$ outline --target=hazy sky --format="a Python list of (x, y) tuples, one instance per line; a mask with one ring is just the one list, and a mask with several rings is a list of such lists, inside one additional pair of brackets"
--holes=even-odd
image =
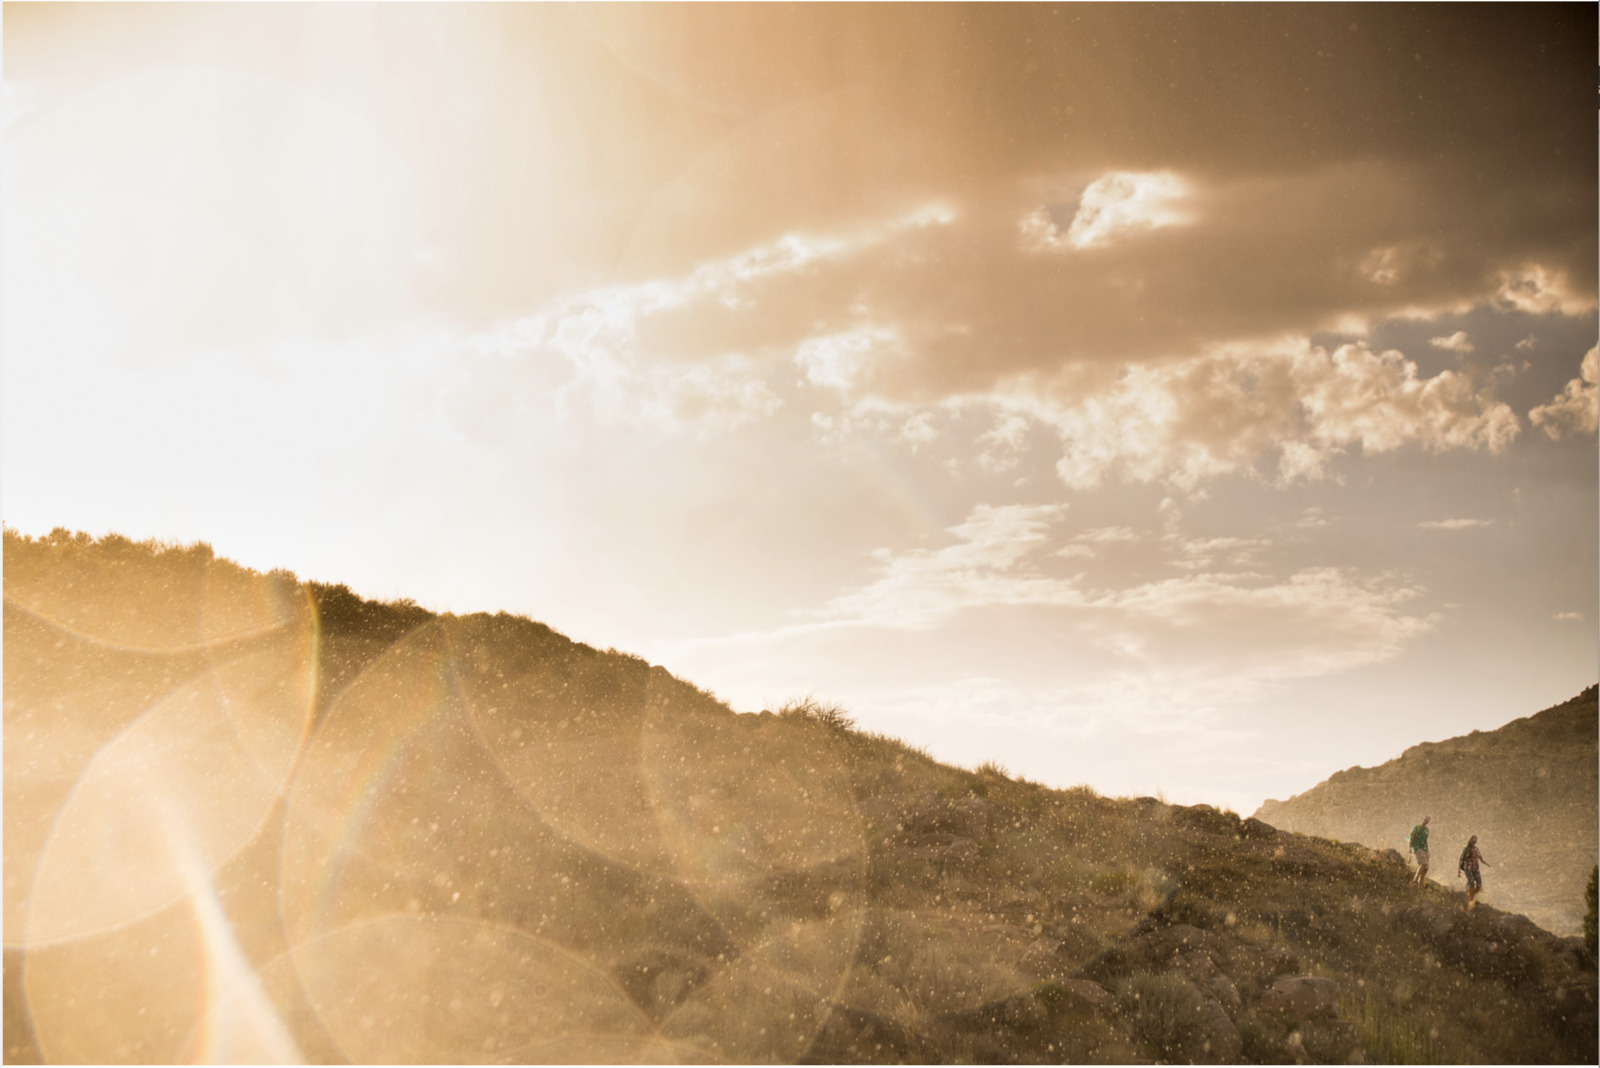
[(751, 712), (809, 692), (959, 765), (991, 760), (1045, 783), (1230, 805), (1242, 811), (1416, 743), (1498, 725), (1570, 697), (1597, 678), (1595, 7), (1079, 6), (32, 5), (4, 4), (4, 184), (0, 326), (4, 522), (28, 534), (66, 528), (210, 543), (224, 556), (442, 610), (521, 612), (591, 644), (636, 652)]

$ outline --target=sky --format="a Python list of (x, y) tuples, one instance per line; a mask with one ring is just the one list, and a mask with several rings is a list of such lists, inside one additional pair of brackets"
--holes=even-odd
[(0, 511), (8, 528), (209, 542), (220, 556), (454, 613), (514, 611), (596, 646), (639, 654), (750, 712), (810, 694), (956, 765), (992, 762), (1041, 783), (1253, 810), (1350, 766), (1380, 764), (1414, 743), (1495, 727), (1571, 697), (1597, 680), (1597, 172), (1590, 5), (1506, 7), (1080, 5), (6, 5), (3, 10), (3, 201), (0, 205)]

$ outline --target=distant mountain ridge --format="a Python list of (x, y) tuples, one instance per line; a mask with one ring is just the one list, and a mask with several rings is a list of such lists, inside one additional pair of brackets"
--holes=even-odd
[(1497, 729), (1414, 746), (1395, 759), (1373, 768), (1354, 767), (1337, 773), (1310, 790), (1283, 801), (1267, 800), (1255, 816), (1279, 828), (1404, 852), (1408, 829), (1431, 814), (1432, 879), (1454, 887), (1457, 855), (1474, 833), (1490, 865), (1485, 871), (1485, 898), (1503, 909), (1523, 913), (1549, 929), (1569, 936), (1579, 932), (1584, 886), (1597, 857), (1600, 763), (1597, 740), (1600, 718), (1597, 687), (1592, 686), (1570, 700)]

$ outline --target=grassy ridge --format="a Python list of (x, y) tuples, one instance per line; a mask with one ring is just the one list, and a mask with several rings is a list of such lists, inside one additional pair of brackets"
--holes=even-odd
[[(846, 710), (810, 699), (749, 716), (634, 656), (592, 649), (518, 616), (446, 616), (217, 561), (207, 549), (6, 534), (6, 1060), (267, 1059), (286, 1050), (313, 1061), (982, 1062), (1592, 1061), (1595, 1051), (1593, 954), (1522, 919), (1409, 886), (1403, 863), (1381, 851), (1290, 833), (1216, 809), (1045, 788), (988, 765), (973, 772), (940, 764), (903, 742), (855, 729)], [(204, 878), (167, 886), (161, 861), (56, 846), (131, 837), (144, 790), (187, 810)], [(41, 888), (79, 895), (70, 915), (36, 901)], [(160, 789), (136, 770), (163, 759)]]

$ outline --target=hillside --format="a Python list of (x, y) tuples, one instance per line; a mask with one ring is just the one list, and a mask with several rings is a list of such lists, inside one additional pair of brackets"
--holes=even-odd
[(1286, 801), (1267, 800), (1255, 816), (1284, 829), (1405, 852), (1408, 832), (1425, 814), (1432, 815), (1430, 878), (1444, 885), (1459, 886), (1455, 861), (1469, 836), (1476, 834), (1487, 861), (1483, 900), (1528, 916), (1558, 934), (1577, 934), (1581, 928), (1583, 887), (1596, 861), (1600, 829), (1600, 754), (1600, 708), (1594, 686), (1571, 700), (1493, 730), (1411, 747), (1394, 760), (1373, 768), (1351, 768)]
[(1467, 915), (1457, 894), (1416, 890), (1392, 854), (1289, 832), (1211, 808), (1044, 788), (987, 766), (974, 772), (942, 765), (900, 742), (854, 729), (843, 710), (809, 701), (746, 716), (641, 659), (572, 642), (543, 625), (509, 615), (439, 615), (217, 560), (206, 547), (166, 548), (57, 532), (40, 540), (5, 533), (5, 1055), (7, 1061), (610, 1062), (1593, 1062), (1597, 1054), (1594, 949), (1489, 906)]

